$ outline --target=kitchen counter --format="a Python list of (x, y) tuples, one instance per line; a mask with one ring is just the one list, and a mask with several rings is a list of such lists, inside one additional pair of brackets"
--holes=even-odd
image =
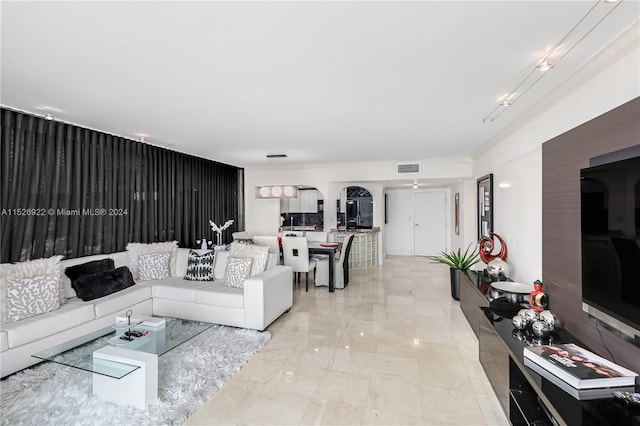
[(349, 257), (349, 268), (364, 268), (372, 266), (377, 266), (378, 262), (378, 235), (380, 231), (379, 226), (372, 229), (360, 229), (340, 230), (332, 229), (329, 233), (329, 241), (343, 242), (346, 236), (351, 234), (354, 236)]

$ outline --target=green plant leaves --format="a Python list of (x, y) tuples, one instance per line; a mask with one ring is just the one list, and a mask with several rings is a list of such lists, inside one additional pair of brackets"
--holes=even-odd
[(434, 263), (439, 263), (444, 264), (454, 269), (458, 269), (464, 271), (468, 270), (472, 266), (480, 260), (479, 252), (475, 248), (471, 250), (473, 243), (471, 243), (463, 253), (459, 247), (457, 251), (447, 252), (442, 252), (436, 256), (425, 256)]

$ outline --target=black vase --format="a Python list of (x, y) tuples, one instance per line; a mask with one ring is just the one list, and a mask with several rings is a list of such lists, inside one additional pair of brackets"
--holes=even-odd
[(452, 268), (450, 268), (451, 295), (454, 300), (460, 300), (460, 276), (461, 270)]

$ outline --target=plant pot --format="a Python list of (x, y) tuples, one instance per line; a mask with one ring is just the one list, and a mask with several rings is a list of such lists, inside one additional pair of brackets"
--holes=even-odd
[(450, 268), (450, 276), (451, 294), (452, 298), (456, 300), (460, 300), (460, 278), (461, 270), (458, 269)]

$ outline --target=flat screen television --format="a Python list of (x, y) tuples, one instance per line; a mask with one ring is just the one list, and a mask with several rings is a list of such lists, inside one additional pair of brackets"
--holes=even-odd
[(592, 159), (590, 167), (581, 170), (581, 227), (582, 261), (582, 292), (583, 310), (601, 322), (620, 336), (640, 346), (640, 155), (637, 149), (628, 149), (615, 154)]

